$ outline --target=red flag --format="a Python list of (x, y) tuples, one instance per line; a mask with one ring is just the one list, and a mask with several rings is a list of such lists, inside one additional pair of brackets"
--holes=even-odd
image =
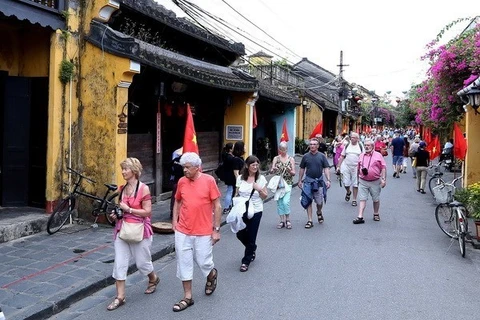
[(288, 142), (289, 140), (287, 126), (286, 119), (285, 117), (283, 124), (282, 132), (280, 140), (280, 142), (284, 141)]
[(467, 149), (467, 143), (465, 138), (464, 137), (462, 132), (456, 123), (454, 123), (454, 149), (453, 151), (454, 157), (459, 159), (464, 160), (466, 155)]
[(184, 137), (183, 148), (183, 152), (193, 152), (199, 154), (199, 151), (197, 142), (195, 129), (194, 125), (193, 118), (189, 104), (187, 104), (187, 115), (185, 131)]
[(313, 138), (318, 134), (322, 134), (323, 130), (323, 121), (320, 121), (317, 125), (313, 130), (309, 137), (309, 138)]
[(257, 119), (256, 107), (254, 104), (253, 109), (253, 113), (252, 128), (256, 128), (258, 124)]
[(439, 137), (437, 136), (435, 136), (431, 142), (427, 145), (426, 150), (426, 151), (430, 152), (430, 159), (432, 160), (439, 156), (440, 154), (440, 144)]
[(423, 139), (426, 144), (429, 145), (432, 140), (431, 133), (431, 129), (429, 128), (425, 128), (424, 131), (424, 135)]

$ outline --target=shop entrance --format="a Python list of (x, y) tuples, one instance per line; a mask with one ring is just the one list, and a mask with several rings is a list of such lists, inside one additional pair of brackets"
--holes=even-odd
[(48, 108), (48, 78), (44, 77), (39, 78), (13, 77), (8, 76), (6, 72), (0, 72), (0, 121), (2, 125), (0, 129), (0, 207), (15, 207), (30, 206), (43, 208), (45, 204), (46, 170), (46, 155)]

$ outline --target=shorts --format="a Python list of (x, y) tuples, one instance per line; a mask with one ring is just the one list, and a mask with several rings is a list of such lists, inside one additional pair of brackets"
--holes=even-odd
[(403, 156), (393, 156), (393, 161), (392, 161), (393, 163), (391, 164), (401, 166), (403, 165)]
[(358, 200), (360, 201), (364, 201), (368, 200), (369, 196), (369, 194), (372, 198), (373, 202), (377, 202), (380, 200), (381, 186), (381, 181), (380, 179), (372, 181), (368, 181), (360, 179), (359, 178), (358, 195)]
[(350, 186), (354, 187), (358, 187), (358, 176), (357, 167), (342, 165), (341, 170), (340, 170), (342, 174), (343, 178), (343, 182), (344, 186), (348, 187)]
[(211, 235), (201, 236), (192, 236), (184, 234), (176, 230), (175, 235), (175, 250), (177, 262), (177, 277), (183, 281), (188, 281), (193, 279), (194, 260), (199, 267), (204, 277), (207, 277), (208, 275), (214, 267), (213, 258), (213, 247), (211, 237)]

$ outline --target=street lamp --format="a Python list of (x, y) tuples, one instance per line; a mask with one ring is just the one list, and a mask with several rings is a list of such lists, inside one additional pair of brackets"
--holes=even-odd
[[(480, 78), (477, 78), (474, 82), (469, 85), (458, 92), (457, 93), (457, 94), (462, 100), (463, 101), (468, 104), (475, 110), (475, 114), (479, 114), (478, 109), (480, 106)], [(466, 95), (467, 99), (464, 99)]]

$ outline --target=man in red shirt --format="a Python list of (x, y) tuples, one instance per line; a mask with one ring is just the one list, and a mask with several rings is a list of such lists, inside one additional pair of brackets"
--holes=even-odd
[(182, 155), (180, 162), (184, 171), (184, 176), (178, 182), (173, 212), (172, 227), (175, 232), (175, 249), (177, 261), (177, 277), (182, 281), (184, 292), (184, 298), (174, 305), (173, 312), (181, 311), (194, 304), (192, 296), (193, 262), (197, 263), (207, 280), (205, 287), (205, 294), (210, 295), (216, 290), (218, 272), (213, 263), (213, 245), (220, 240), (220, 228), (222, 212), (220, 201), (221, 194), (213, 177), (200, 171), (201, 159), (196, 153), (187, 152)]

